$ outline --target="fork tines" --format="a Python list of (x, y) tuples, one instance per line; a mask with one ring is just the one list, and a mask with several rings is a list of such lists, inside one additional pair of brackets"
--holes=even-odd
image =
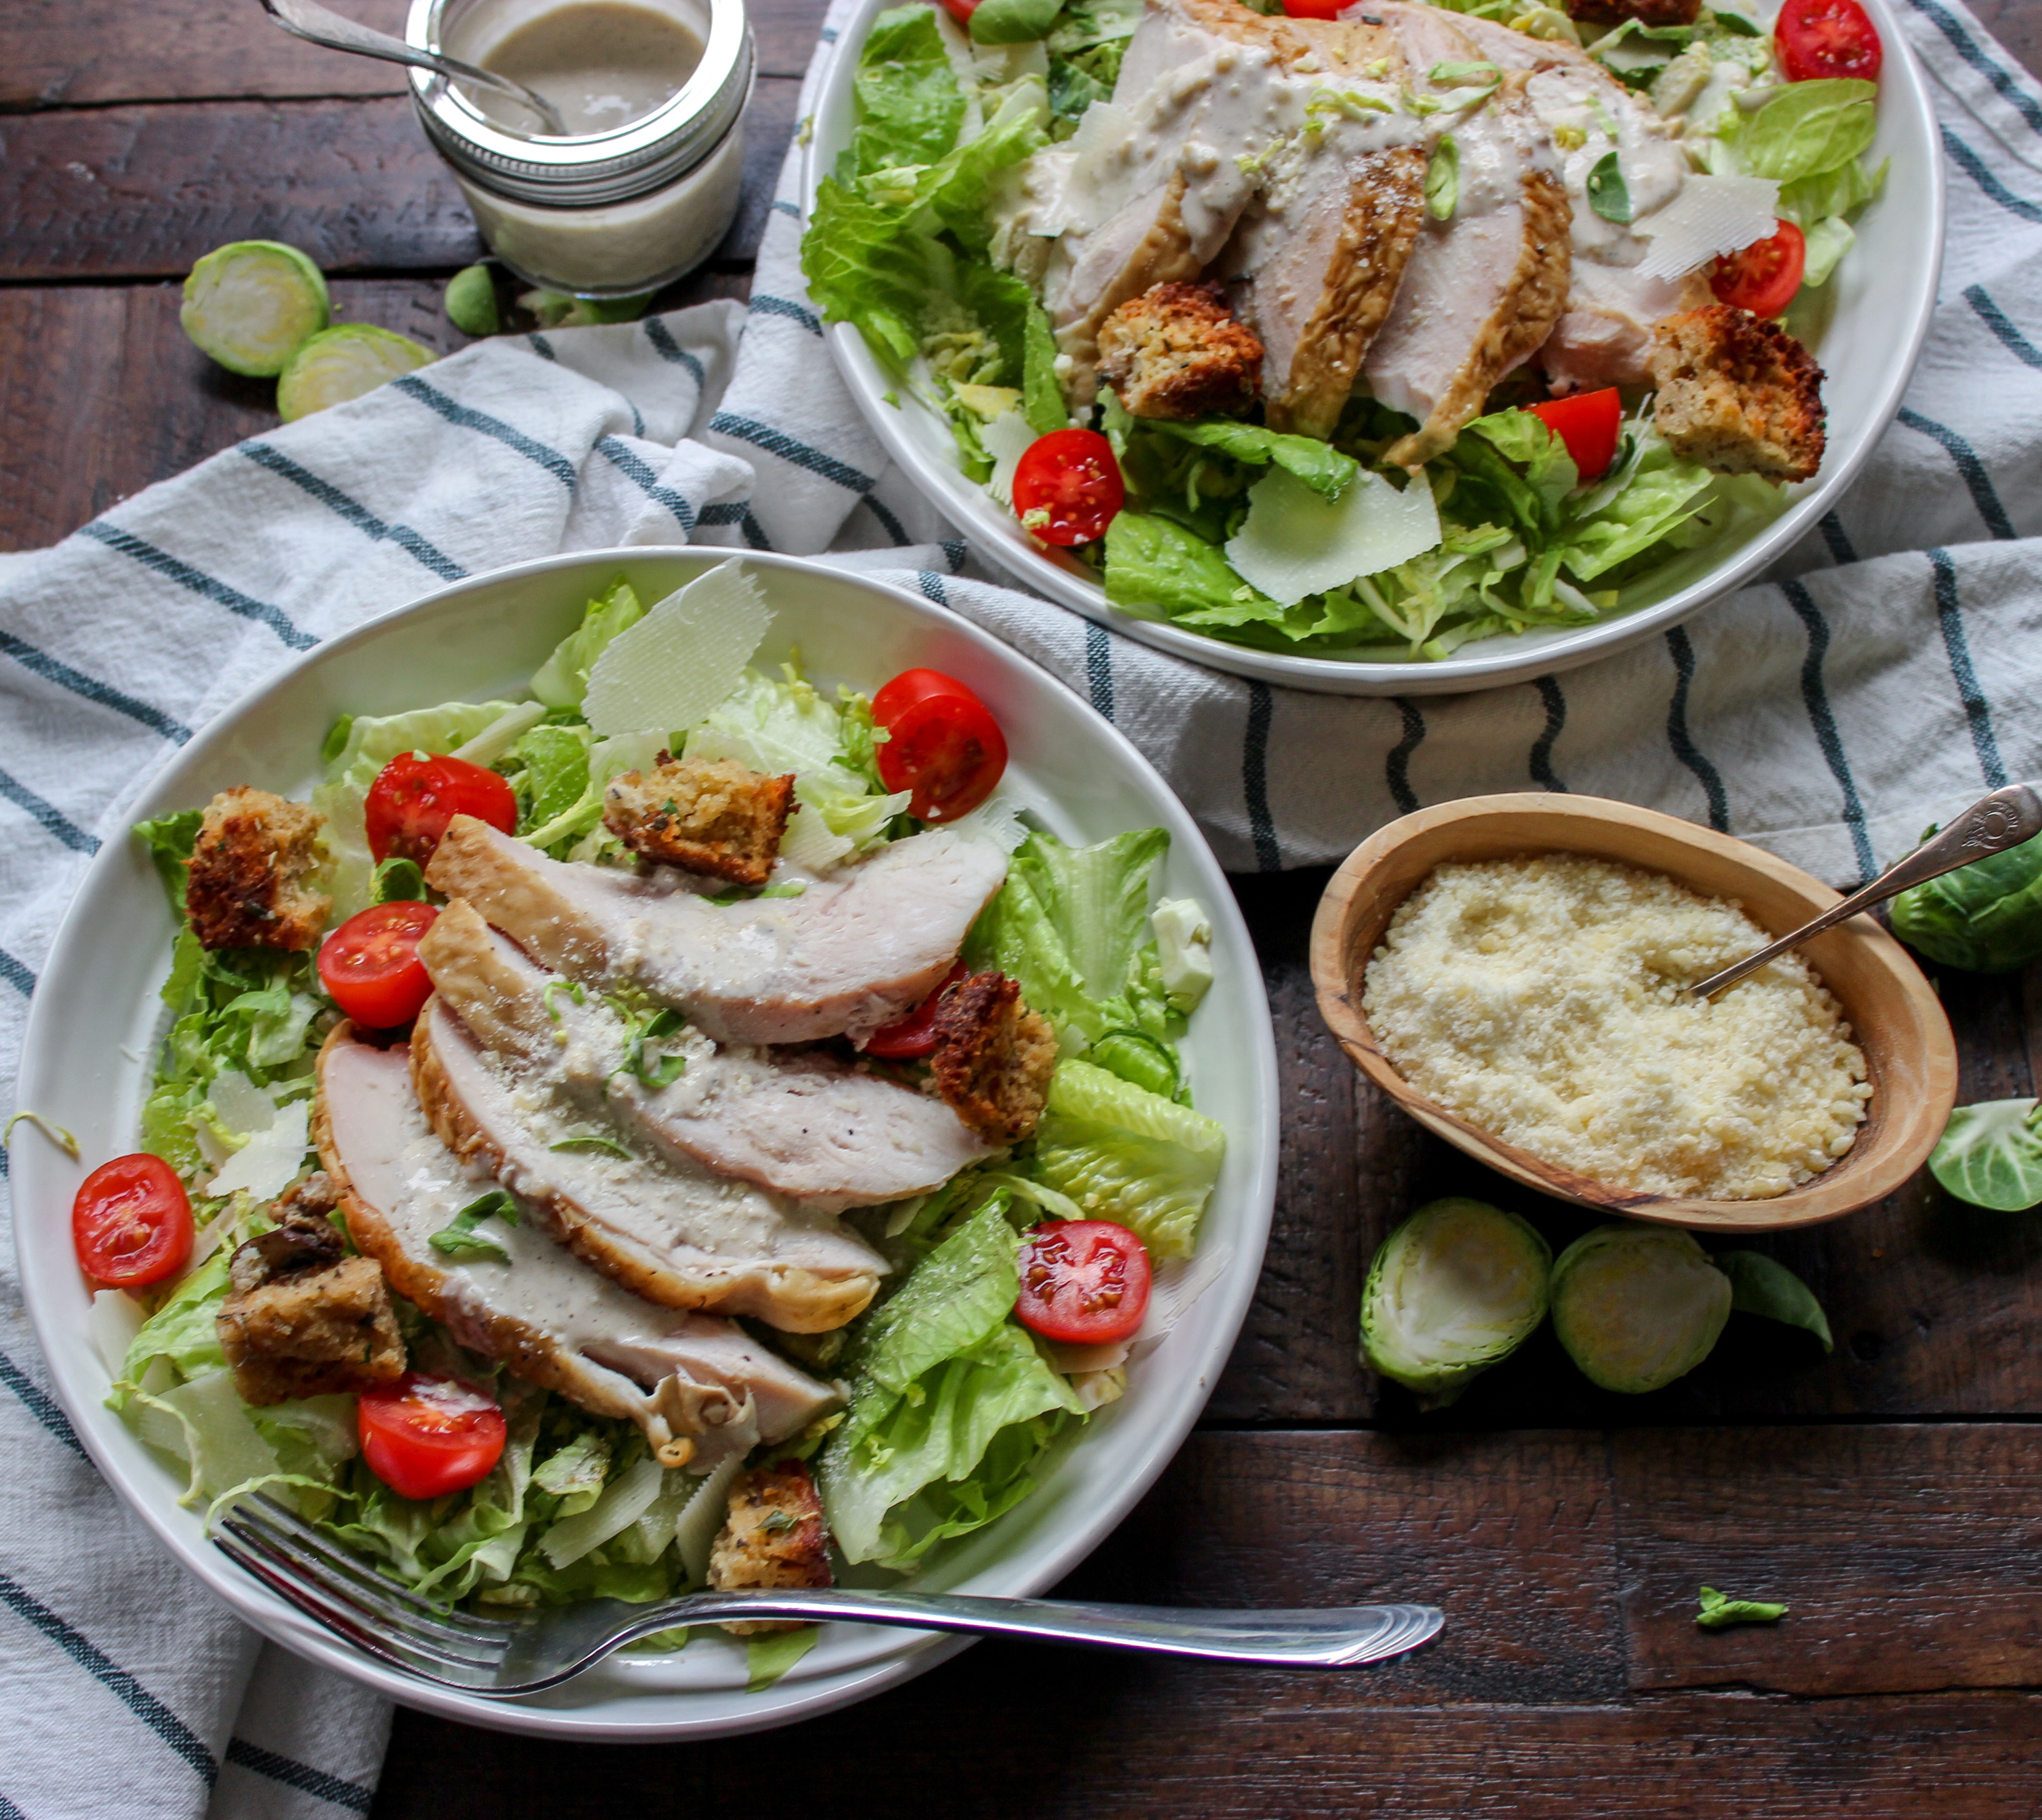
[(234, 1505), (213, 1539), (216, 1546), (277, 1592), (318, 1622), (380, 1658), (411, 1673), (450, 1685), (478, 1688), (493, 1686), (518, 1623), (482, 1619), (442, 1606), (363, 1566), (283, 1505), (258, 1493)]

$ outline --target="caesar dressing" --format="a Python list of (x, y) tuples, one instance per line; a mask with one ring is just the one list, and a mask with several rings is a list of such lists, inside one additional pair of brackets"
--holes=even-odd
[[(702, 40), (686, 24), (667, 13), (620, 0), (581, 0), (542, 13), (510, 31), (480, 58), (481, 67), (522, 82), (553, 103), (574, 134), (603, 133), (641, 118), (677, 94), (702, 59)], [(528, 118), (510, 98), (476, 88), (470, 96), (482, 112), (503, 126), (528, 129)]]

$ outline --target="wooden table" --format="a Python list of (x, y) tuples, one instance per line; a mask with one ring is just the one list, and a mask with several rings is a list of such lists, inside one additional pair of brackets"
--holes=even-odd
[[(1389, 1597), (1438, 1603), (1450, 1620), (1439, 1645), (1384, 1670), (1345, 1678), (1165, 1665), (987, 1643), (899, 1692), (793, 1731), (709, 1745), (600, 1749), (519, 1741), (400, 1712), (375, 1814), (383, 1820), (732, 1811), (793, 1815), (871, 1810), (922, 1816), (1635, 1815), (2024, 1815), (2042, 1805), (2042, 1218), (1994, 1216), (1950, 1202), (1925, 1181), (1842, 1225), (1769, 1243), (1822, 1298), (1837, 1348), (1738, 1316), (1704, 1367), (1651, 1398), (1595, 1392), (1543, 1335), (1438, 1416), (1358, 1367), (1353, 1325), (1365, 1264), (1387, 1227), (1436, 1194), (1516, 1195), (1425, 1135), (1358, 1080), (1313, 1011), (1305, 939), (1323, 874), (1237, 880), (1265, 966), (1281, 1057), (1285, 1126), (1276, 1225), (1256, 1304), (1199, 1429), (1149, 1497), (1065, 1589), (1119, 1600), (1306, 1604)], [(296, 44), (238, 0), (6, 0), (0, 42), (0, 550), (50, 543), (127, 495), (273, 422), (270, 385), (225, 375), (179, 332), (177, 283), (199, 254), (235, 237), (275, 236), (305, 248), (331, 273), (336, 309), (449, 350), (463, 342), (438, 310), (443, 279), (480, 250), (453, 185), (419, 136), (392, 70)], [(761, 57), (742, 217), (715, 259), (667, 302), (742, 296), (820, 8), (815, 0), (754, 0)], [(1970, 1099), (2034, 1092), (2042, 974), (1943, 979)], [(1780, 1627), (1703, 1632), (1691, 1621), (1700, 1582), (1792, 1604)], [(2031, 67), (2042, 67), (2042, 9), (2029, 0), (1972, 1)], [(395, 29), (400, 0), (341, 0), (357, 16)], [(1547, 1206), (1530, 1210), (1558, 1246), (1583, 1223)]]

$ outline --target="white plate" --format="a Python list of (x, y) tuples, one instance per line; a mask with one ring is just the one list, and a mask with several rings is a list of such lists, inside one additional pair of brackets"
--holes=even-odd
[[(1436, 694), (1495, 687), (1576, 667), (1661, 633), (1753, 577), (1807, 533), (1841, 499), (1896, 412), (1926, 336), (1934, 308), (1944, 244), (1943, 166), (1926, 82), (1886, 0), (1867, 0), (1885, 44), (1873, 159), (1891, 158), (1887, 189), (1857, 222), (1857, 242), (1834, 277), (1794, 319), (1826, 369), (1827, 453), (1817, 479), (1795, 489), (1787, 510), (1740, 538), (1679, 555), (1631, 591), (1621, 611), (1590, 626), (1533, 630), (1476, 641), (1438, 663), (1353, 660), (1257, 651), (1172, 625), (1134, 618), (1111, 607), (1092, 569), (1028, 537), (1013, 515), (961, 472), (948, 420), (910, 394), (897, 409), (884, 396), (898, 390), (851, 323), (829, 324), (824, 333), (854, 400), (891, 457), (986, 559), (1025, 587), (1147, 644), (1207, 666), (1313, 691), (1355, 695)], [(858, 54), (874, 16), (898, 0), (866, 0), (844, 31), (816, 109), (805, 179), (805, 207), (812, 215), (816, 188), (851, 140)]]
[[(776, 661), (795, 645), (813, 679), (870, 688), (904, 667), (931, 665), (969, 682), (998, 717), (1011, 745), (1010, 780), (1063, 837), (1085, 841), (1154, 824), (1172, 834), (1164, 889), (1203, 901), (1213, 922), (1215, 982), (1184, 1047), (1200, 1105), (1226, 1127), (1229, 1154), (1201, 1234), (1200, 1256), (1223, 1252), (1226, 1268), (1161, 1347), (1133, 1372), (1130, 1390), (1058, 1455), (1031, 1500), (941, 1559), (921, 1579), (931, 1589), (1015, 1596), (1038, 1593), (1070, 1570), (1122, 1518), (1166, 1465), (1197, 1417), (1229, 1352), (1258, 1275), (1275, 1193), (1277, 1072), (1260, 969), (1230, 889), (1190, 816), (1127, 741), (1073, 695), (1003, 644), (912, 594), (792, 558), (748, 556), (778, 615), (762, 656)], [(110, 1376), (87, 1332), (89, 1293), (71, 1248), (68, 1208), (86, 1168), (133, 1149), (151, 1047), (173, 932), (157, 874), (137, 841), (110, 840), (90, 866), (49, 956), (30, 1013), (17, 1100), (69, 1128), (83, 1145), (79, 1164), (39, 1139), (15, 1144), (12, 1195), (23, 1292), (60, 1401), (98, 1467), (175, 1555), (266, 1635), (415, 1707), (505, 1730), (614, 1740), (706, 1737), (760, 1729), (839, 1707), (908, 1679), (964, 1645), (927, 1635), (832, 1624), (801, 1665), (767, 1694), (746, 1695), (741, 1649), (720, 1637), (698, 1638), (681, 1656), (610, 1661), (545, 1696), (507, 1703), (432, 1688), (357, 1655), (266, 1591), (208, 1543), (199, 1514), (178, 1508), (172, 1475), (103, 1405)], [(180, 751), (134, 806), (136, 819), (201, 805), (222, 787), (250, 782), (303, 798), (316, 777), (320, 742), (336, 717), (516, 695), (594, 594), (621, 571), (649, 602), (723, 558), (698, 550), (633, 549), (545, 559), (459, 583), (319, 647), (242, 701)]]

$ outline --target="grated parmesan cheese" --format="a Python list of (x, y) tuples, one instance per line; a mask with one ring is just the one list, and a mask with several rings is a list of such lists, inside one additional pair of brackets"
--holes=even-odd
[(1363, 1008), (1386, 1053), (1409, 1084), (1449, 1111), (1545, 1161), (1626, 1190), (1714, 1199), (1761, 1199), (1781, 1195), (1823, 1171), (1850, 1149), (1871, 1093), (1864, 1061), (1834, 1000), (1799, 955), (1784, 956), (1710, 1004), (1682, 998), (1681, 988), (1761, 946), (1768, 937), (1734, 902), (1704, 898), (1661, 874), (1574, 855), (1440, 865), (1398, 909), (1366, 971)]

